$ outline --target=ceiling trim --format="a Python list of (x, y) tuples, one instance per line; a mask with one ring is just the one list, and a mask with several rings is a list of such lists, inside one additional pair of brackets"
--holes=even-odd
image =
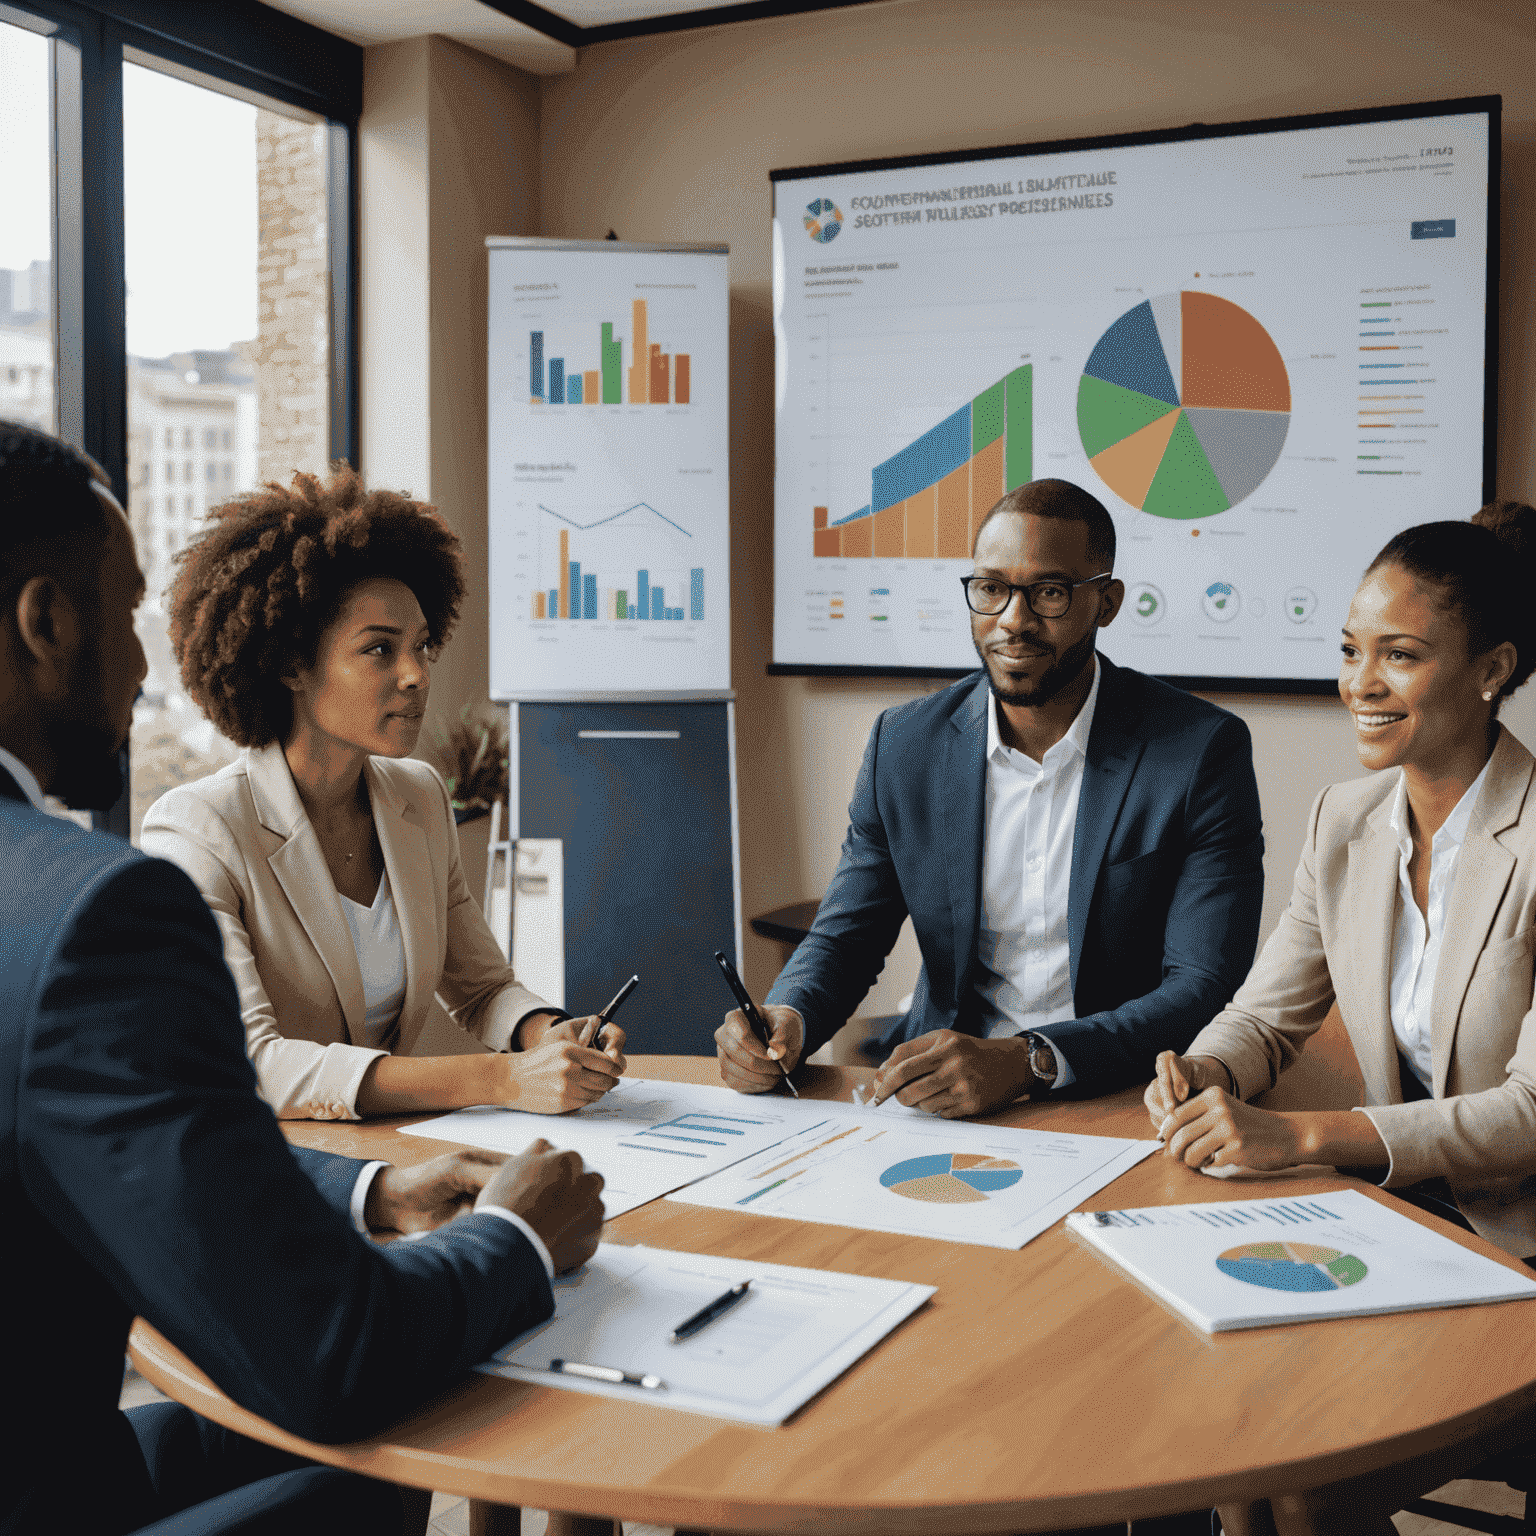
[(749, 0), (745, 4), (715, 6), (676, 14), (587, 27), (572, 22), (532, 0), (481, 0), (487, 7), (528, 26), (565, 45), (577, 48), (597, 43), (761, 19), (766, 19), (878, 3), (878, 0)]

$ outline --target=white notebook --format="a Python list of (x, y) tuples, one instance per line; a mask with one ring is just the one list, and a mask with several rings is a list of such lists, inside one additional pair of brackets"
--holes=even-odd
[(1334, 1194), (1073, 1213), (1065, 1224), (1206, 1332), (1330, 1318), (1536, 1298), (1536, 1278), (1473, 1251), (1360, 1192), (1346, 1191)]

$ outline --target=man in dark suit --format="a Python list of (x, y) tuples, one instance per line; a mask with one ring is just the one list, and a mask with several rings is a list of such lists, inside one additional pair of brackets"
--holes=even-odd
[[(551, 1277), (591, 1254), (601, 1222), (600, 1179), (540, 1141), (518, 1159), (453, 1155), (408, 1171), (288, 1148), (257, 1092), (216, 924), (192, 884), (176, 867), (44, 812), (45, 790), (80, 808), (106, 808), (120, 791), (118, 759), (145, 664), (131, 616), (144, 588), (126, 520), (92, 464), (45, 434), (0, 423), (0, 1224), (6, 1235), (0, 1306), (7, 1323), (6, 1386), (12, 1409), (0, 1482), (0, 1533), (137, 1531), (276, 1533), (398, 1529), (398, 1491), (260, 1447), (173, 1405), (118, 1412), (126, 1337), (133, 1314), (144, 1315), (242, 1405), (298, 1435), (328, 1442), (380, 1430), (552, 1310)], [(431, 1230), (419, 1241), (375, 1247), (362, 1225)]]
[(935, 695), (888, 710), (876, 721), (856, 783), (842, 856), (813, 926), (768, 995), (772, 1059), (734, 1012), (716, 1033), (723, 1080), (742, 1091), (766, 1091), (798, 1059), (827, 1040), (859, 1006), (910, 914), (924, 963), (912, 1006), (882, 1043), (895, 1046), (876, 1081), (877, 1094), (948, 1117), (993, 1111), (1021, 1096), (1064, 1089), (1097, 1094), (1149, 1078), (1158, 1051), (1181, 1048), (1227, 1002), (1253, 960), (1262, 903), (1262, 824), (1247, 727), (1225, 710), (1096, 655), (1096, 636), (1119, 612), (1125, 589), (1112, 575), (1116, 535), (1106, 508), (1074, 484), (1046, 479), (1011, 491), (985, 517), (976, 537), (967, 594), (974, 643), (985, 670)]

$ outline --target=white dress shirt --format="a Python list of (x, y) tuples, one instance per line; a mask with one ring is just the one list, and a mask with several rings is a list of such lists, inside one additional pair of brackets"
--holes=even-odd
[(1405, 784), (1400, 775), (1390, 821), (1400, 852), (1398, 894), (1394, 924), (1389, 1001), (1394, 1036), (1405, 1060), (1425, 1088), (1433, 1092), (1431, 1006), (1446, 915), (1453, 891), (1459, 855), (1479, 792), (1488, 772), (1486, 764), (1431, 840), (1426, 919), (1414, 900), (1410, 876), (1413, 849)]
[[(1063, 738), (1048, 749), (1039, 763), (1002, 742), (996, 696), (989, 697), (981, 913), (978, 941), (979, 978), (975, 987), (985, 1006), (985, 1028), (988, 1038), (1008, 1037), (1075, 1017), (1070, 970), (1068, 904), (1077, 811), (1101, 672), (1095, 655), (1093, 680), (1084, 704)], [(1053, 1087), (1064, 1088), (1074, 1080), (1072, 1069), (1053, 1040), (1058, 1072)]]
[(11, 775), (30, 803), (37, 810), (47, 812), (43, 793), (35, 774), (13, 754), (0, 747), (0, 765)]

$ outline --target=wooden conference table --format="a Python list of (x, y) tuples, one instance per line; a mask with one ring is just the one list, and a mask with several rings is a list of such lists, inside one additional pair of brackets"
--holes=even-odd
[[(160, 1390), (218, 1422), (258, 1439), (384, 1480), (489, 1501), (681, 1526), (761, 1532), (932, 1533), (1038, 1531), (1152, 1516), (1321, 1486), (1479, 1439), (1485, 1454), (1532, 1433), (1519, 1417), (1536, 1407), (1536, 1301), (1204, 1335), (1127, 1280), (1059, 1224), (1018, 1252), (809, 1224), (659, 1201), (609, 1222), (606, 1240), (780, 1262), (937, 1285), (932, 1301), (777, 1431), (476, 1375), (374, 1439), (338, 1447), (302, 1442), (238, 1407), (142, 1319), (133, 1331), (135, 1365)], [(1117, 1207), (1367, 1187), (1336, 1175), (1219, 1184), (1155, 1154), (1089, 1203)], [(292, 1142), (407, 1165), (445, 1151), (444, 1143), (397, 1135), (400, 1119), (362, 1123), (285, 1122)], [(1143, 1138), (1150, 1131), (1136, 1089), (1096, 1101), (1017, 1106), (994, 1123)], [(717, 1083), (711, 1058), (630, 1057), (633, 1076)], [(867, 1068), (802, 1067), (808, 1096), (847, 1099)], [(1426, 1216), (1424, 1222), (1497, 1258), (1499, 1251)]]

